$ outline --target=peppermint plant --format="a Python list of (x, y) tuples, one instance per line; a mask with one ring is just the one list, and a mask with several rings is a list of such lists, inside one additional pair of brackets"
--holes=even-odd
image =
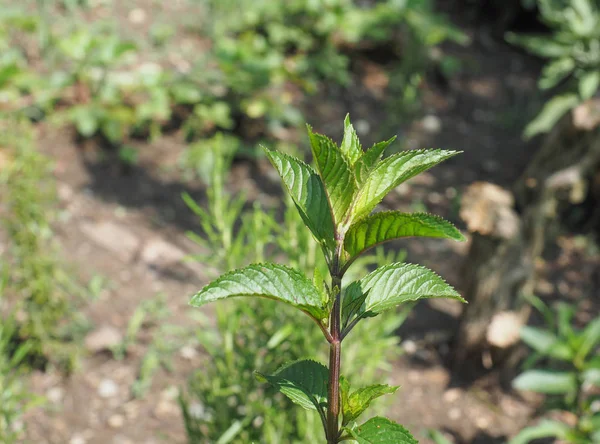
[(300, 271), (275, 263), (259, 263), (228, 272), (206, 286), (191, 299), (191, 305), (198, 307), (214, 301), (235, 297), (262, 297), (290, 305), (309, 317), (317, 324), (329, 346), (329, 365), (306, 359), (290, 362), (271, 374), (256, 372), (258, 379), (271, 385), (300, 407), (316, 411), (322, 422), (326, 443), (332, 444), (344, 441), (355, 441), (361, 444), (409, 444), (418, 442), (404, 427), (383, 417), (374, 417), (359, 425), (358, 419), (376, 398), (396, 391), (398, 387), (381, 384), (352, 389), (350, 382), (341, 375), (342, 344), (356, 324), (401, 304), (427, 298), (450, 298), (465, 302), (457, 292), (435, 273), (421, 266), (404, 263), (392, 263), (378, 268), (361, 279), (348, 283), (342, 279), (354, 261), (373, 247), (394, 239), (415, 236), (464, 240), (462, 234), (450, 223), (439, 217), (427, 214), (408, 214), (395, 211), (371, 213), (388, 193), (403, 182), (453, 156), (459, 152), (440, 150), (413, 150), (401, 152), (382, 159), (383, 153), (395, 138), (374, 145), (364, 151), (347, 116), (343, 138), (339, 146), (326, 136), (315, 133), (308, 126), (308, 134), (316, 169), (292, 156), (264, 148), (265, 153), (280, 175), (285, 188), (292, 198), (306, 226), (319, 244), (328, 266), (329, 275), (326, 279), (316, 268), (312, 280)]

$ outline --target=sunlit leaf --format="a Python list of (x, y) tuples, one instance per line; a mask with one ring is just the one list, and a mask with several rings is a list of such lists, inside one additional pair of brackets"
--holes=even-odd
[(355, 130), (352, 124), (351, 125), (349, 113), (344, 120), (344, 134), (342, 142), (340, 146), (341, 151), (346, 157), (350, 166), (354, 165), (356, 161), (360, 158), (363, 153), (362, 148)]
[(364, 251), (381, 243), (394, 239), (406, 237), (422, 237), (443, 238), (464, 241), (464, 237), (454, 225), (440, 217), (430, 214), (418, 213), (410, 214), (393, 211), (389, 212), (381, 212), (367, 217), (352, 225), (345, 237), (344, 246), (345, 250), (351, 258), (360, 254)]
[(390, 386), (386, 384), (378, 384), (360, 388), (349, 395), (346, 401), (342, 406), (343, 416), (343, 426), (355, 420), (368, 408), (373, 400), (386, 394), (391, 394), (397, 391), (398, 386)]
[(405, 181), (449, 158), (459, 153), (455, 151), (437, 150), (410, 150), (388, 157), (375, 166), (361, 186), (354, 203), (352, 212), (354, 220), (358, 220), (367, 215), (373, 210), (390, 191)]
[(385, 150), (396, 138), (395, 136), (388, 140), (374, 144), (373, 146), (368, 149), (354, 165), (354, 170), (357, 182), (360, 186), (368, 176), (368, 174), (380, 160)]
[(360, 426), (353, 430), (348, 430), (354, 439), (360, 444), (418, 444), (418, 441), (402, 426), (386, 418), (380, 417), (374, 417), (369, 420)]
[(321, 244), (331, 246), (334, 241), (334, 232), (332, 216), (323, 183), (318, 174), (307, 164), (291, 156), (264, 148), (267, 155), (273, 165), (278, 171), (302, 218), (315, 237)]
[[(348, 312), (345, 316), (374, 316), (388, 309), (403, 303), (415, 301), (426, 298), (450, 298), (465, 302), (458, 292), (432, 271), (426, 268), (417, 265), (400, 263), (393, 263), (379, 268), (360, 280), (352, 283), (346, 288), (343, 301), (343, 312)], [(360, 305), (356, 302), (363, 300)]]
[(327, 317), (327, 302), (323, 298), (321, 294), (307, 277), (299, 271), (278, 264), (267, 263), (263, 264), (255, 264), (236, 270), (228, 272), (206, 286), (202, 290), (192, 297), (190, 304), (197, 307), (204, 305), (210, 302), (233, 297), (262, 297), (280, 301), (306, 312), (317, 319), (323, 319)]
[(310, 360), (299, 360), (286, 365), (281, 368), (271, 375), (265, 375), (256, 371), (257, 379), (267, 382), (285, 395), (296, 404), (308, 410), (312, 409), (315, 410), (325, 408), (327, 403), (327, 390), (329, 374), (327, 367), (317, 362)]
[(317, 168), (325, 186), (331, 209), (333, 213), (335, 223), (338, 224), (343, 220), (346, 213), (352, 202), (356, 188), (356, 182), (350, 166), (341, 151), (333, 141), (325, 136), (312, 132), (309, 126), (308, 130), (312, 152)]

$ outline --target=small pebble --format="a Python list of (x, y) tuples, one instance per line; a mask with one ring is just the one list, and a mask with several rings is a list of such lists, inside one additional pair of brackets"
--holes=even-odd
[(108, 420), (108, 425), (112, 428), (122, 428), (125, 422), (125, 418), (121, 415), (112, 415)]
[(49, 389), (46, 394), (47, 399), (52, 403), (57, 404), (61, 403), (64, 397), (64, 391), (65, 390), (60, 387), (54, 387), (50, 389)]
[(86, 348), (92, 353), (96, 353), (103, 350), (108, 350), (122, 343), (123, 337), (119, 330), (114, 327), (106, 325), (95, 330), (86, 336), (85, 343)]
[(460, 419), (462, 415), (460, 409), (458, 408), (453, 408), (448, 411), (448, 417), (452, 420), (456, 420)]
[(414, 354), (417, 350), (417, 346), (415, 342), (411, 340), (404, 340), (402, 344), (403, 348), (406, 353), (410, 355)]
[(175, 416), (179, 413), (179, 409), (177, 405), (170, 401), (162, 400), (157, 405), (154, 410), (154, 414), (157, 418), (161, 419), (170, 416)]
[(179, 395), (179, 389), (175, 386), (169, 386), (169, 387), (161, 391), (160, 396), (161, 399), (166, 400), (175, 400)]
[(422, 122), (422, 126), (425, 131), (434, 134), (441, 132), (442, 125), (441, 121), (437, 116), (433, 115), (428, 115), (423, 118)]
[(69, 444), (86, 444), (87, 441), (86, 441), (84, 437), (78, 434), (76, 434), (70, 439)]
[(190, 361), (194, 359), (198, 356), (198, 352), (197, 351), (194, 347), (187, 345), (180, 349), (180, 356), (185, 359)]
[(461, 390), (457, 388), (453, 388), (453, 389), (446, 390), (446, 391), (443, 396), (444, 400), (445, 401), (450, 403), (455, 401), (459, 399), (461, 395)]
[(100, 383), (98, 387), (98, 395), (103, 398), (109, 398), (113, 397), (117, 395), (119, 391), (117, 384), (113, 380), (107, 379), (103, 379)]
[(362, 135), (367, 135), (370, 131), (370, 125), (368, 121), (361, 119), (357, 120), (354, 124), (357, 133), (358, 133)]
[(475, 425), (480, 429), (486, 429), (489, 427), (490, 423), (489, 419), (485, 417), (479, 416), (477, 416), (475, 420)]
[(131, 23), (138, 24), (145, 22), (146, 18), (146, 13), (143, 9), (137, 8), (132, 10), (128, 13), (128, 18)]

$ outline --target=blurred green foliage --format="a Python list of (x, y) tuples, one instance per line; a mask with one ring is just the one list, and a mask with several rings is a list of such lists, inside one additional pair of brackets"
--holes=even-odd
[(63, 265), (58, 259), (51, 239), (52, 235), (51, 223), (54, 213), (53, 206), (55, 202), (54, 187), (48, 159), (36, 151), (33, 145), (31, 124), (12, 120), (0, 120), (0, 154), (4, 160), (0, 170), (0, 180), (3, 209), (0, 218), (7, 237), (6, 251), (2, 252), (2, 264), (11, 269), (4, 286), (4, 293), (0, 312), (3, 316), (9, 310), (15, 313), (16, 324), (14, 341), (28, 343), (28, 361), (35, 365), (43, 365), (47, 360), (71, 368), (74, 364), (76, 347), (70, 343), (73, 332), (70, 328), (77, 319), (72, 310), (72, 297), (77, 289)]
[(536, 439), (552, 437), (573, 444), (600, 443), (600, 317), (593, 318), (582, 328), (578, 329), (574, 325), (576, 310), (572, 305), (560, 302), (555, 308), (550, 308), (539, 299), (532, 296), (528, 299), (542, 314), (546, 324), (544, 328), (528, 326), (523, 327), (521, 331), (521, 339), (534, 351), (524, 364), (525, 371), (512, 382), (516, 389), (536, 392), (548, 395), (545, 406), (549, 410), (560, 410), (570, 412), (576, 420), (572, 423), (555, 420), (542, 420), (539, 424), (525, 428), (509, 444), (526, 444)]
[[(272, 392), (268, 398), (262, 394), (266, 388), (256, 381), (253, 373), (256, 368), (275, 370), (283, 364), (317, 352), (325, 359), (327, 353), (320, 332), (313, 328), (309, 320), (303, 328), (292, 310), (271, 302), (247, 300), (244, 304), (226, 304), (216, 306), (216, 331), (206, 319), (198, 335), (198, 340), (209, 356), (211, 364), (197, 371), (190, 380), (187, 392), (180, 399), (188, 438), (190, 443), (246, 443), (250, 442), (273, 443), (287, 442), (312, 443), (321, 440), (322, 426), (316, 416), (292, 409), (291, 403), (279, 393)], [(238, 145), (235, 140), (218, 134), (196, 159), (201, 177), (208, 178), (208, 201), (205, 210), (185, 194), (184, 199), (197, 216), (205, 237), (190, 232), (189, 237), (198, 242), (203, 252), (193, 258), (213, 266), (215, 275), (226, 268), (238, 268), (247, 264), (284, 256), (288, 264), (312, 274), (316, 267), (323, 276), (328, 271), (316, 243), (304, 225), (291, 200), (286, 201), (281, 221), (277, 211), (267, 211), (257, 202), (250, 206), (244, 194), (232, 195), (225, 190), (229, 167)], [(398, 350), (395, 332), (408, 314), (407, 310), (383, 318), (369, 327), (357, 326), (356, 341), (345, 347), (345, 372), (359, 384), (369, 382), (377, 374), (391, 370), (391, 360)], [(380, 249), (375, 257), (365, 257), (346, 277), (352, 279), (370, 267), (393, 260), (402, 260), (403, 253), (385, 255)]]
[[(182, 128), (188, 140), (209, 137), (217, 131), (232, 132), (244, 138), (278, 139), (282, 128), (299, 126), (304, 120), (300, 111), (305, 95), (317, 92), (324, 81), (350, 86), (350, 61), (359, 51), (389, 46), (392, 56), (402, 60), (393, 71), (393, 86), (404, 102), (418, 103), (418, 84), (431, 62), (429, 49), (446, 40), (464, 41), (465, 36), (434, 11), (433, 2), (420, 0), (387, 0), (371, 4), (352, 0), (232, 1), (196, 1), (204, 9), (192, 31), (197, 38), (212, 42), (207, 48), (194, 52), (185, 69), (172, 67), (169, 54), (176, 46), (177, 30), (168, 23), (157, 23), (148, 30), (147, 42), (125, 37), (115, 24), (101, 19), (88, 24), (78, 10), (88, 2), (64, 2), (35, 2), (32, 6), (10, 4), (0, 10), (0, 112), (18, 112), (36, 120), (46, 118), (61, 124), (72, 125), (82, 138), (97, 137), (110, 145), (122, 147), (133, 137), (157, 138), (164, 129)], [(134, 160), (129, 156), (118, 156), (127, 164)], [(155, 45), (149, 55), (146, 50), (148, 41)]]
[(597, 94), (600, 89), (600, 3), (596, 0), (537, 0), (540, 20), (550, 29), (551, 34), (525, 35), (507, 34), (507, 40), (511, 43), (521, 46), (531, 53), (548, 60), (543, 69), (538, 84), (540, 89), (553, 91), (554, 95), (544, 106), (540, 112), (527, 126), (524, 133), (527, 138), (550, 131), (562, 116), (581, 103)]
[[(32, 344), (26, 341), (16, 346), (14, 340), (17, 330), (15, 319), (13, 315), (5, 315), (0, 324), (0, 442), (7, 444), (21, 442), (24, 427), (21, 418), (26, 411), (35, 405), (41, 403), (42, 399), (35, 396), (28, 391), (22, 378), (24, 371), (22, 365), (30, 351)], [(7, 270), (2, 268), (0, 278), (0, 303), (4, 296), (4, 289), (7, 283)]]

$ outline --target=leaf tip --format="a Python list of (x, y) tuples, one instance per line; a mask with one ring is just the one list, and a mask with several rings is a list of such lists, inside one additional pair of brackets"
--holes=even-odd
[(256, 380), (261, 383), (267, 383), (268, 381), (265, 375), (257, 370), (256, 369), (253, 373)]

